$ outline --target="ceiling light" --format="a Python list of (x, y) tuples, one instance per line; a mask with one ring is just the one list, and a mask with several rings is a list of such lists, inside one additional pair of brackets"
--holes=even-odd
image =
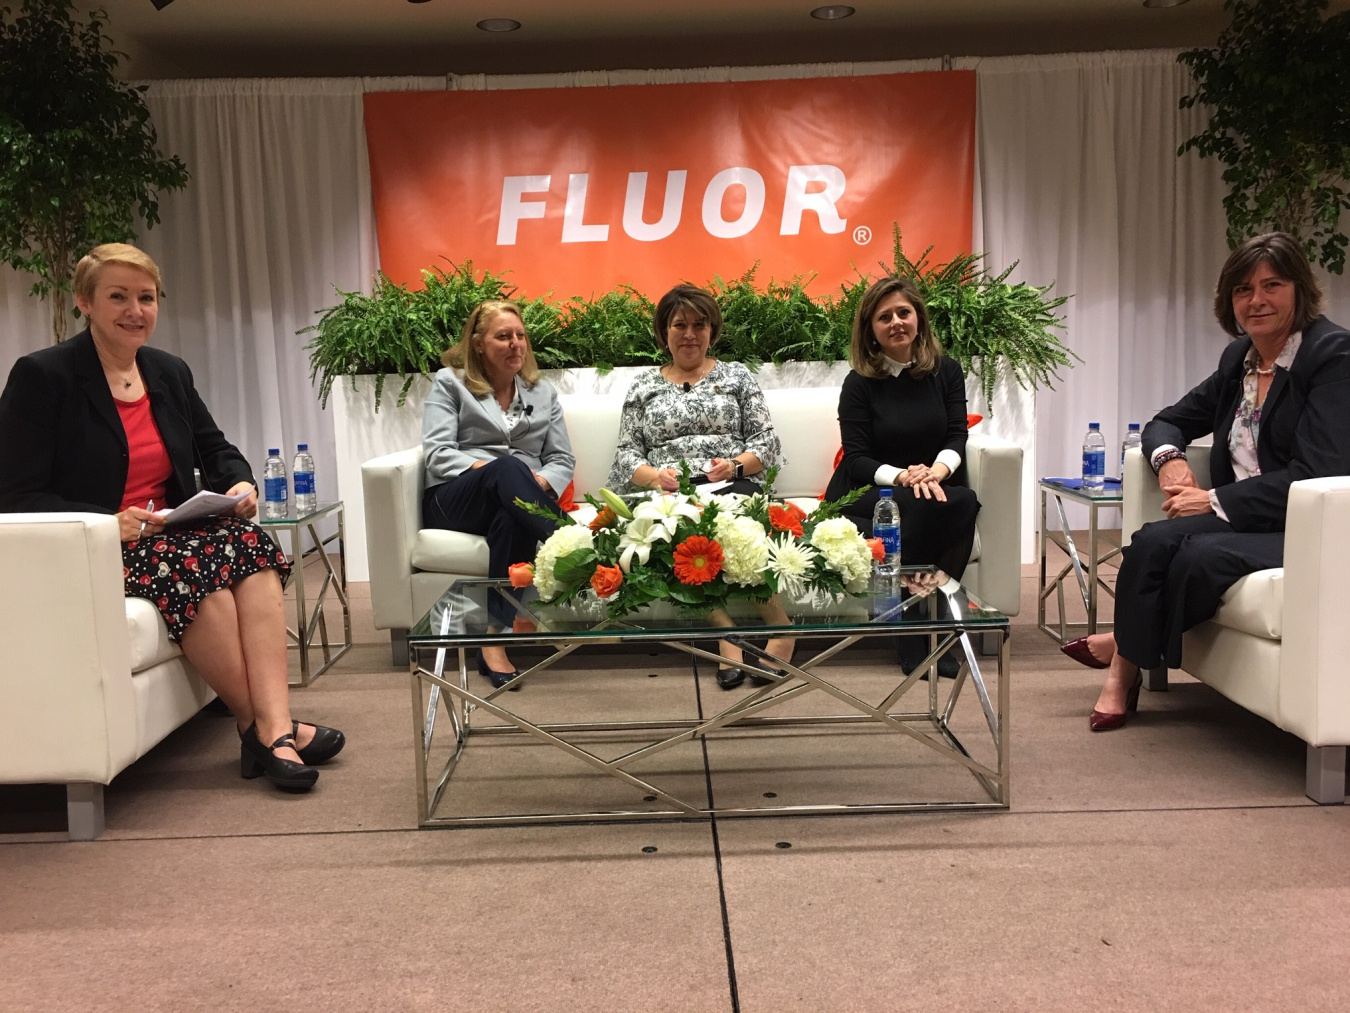
[(501, 33), (515, 31), (522, 27), (521, 22), (508, 18), (491, 18), (478, 21), (476, 27), (486, 32)]
[(811, 17), (822, 20), (838, 20), (851, 16), (856, 12), (854, 7), (846, 5), (827, 5), (813, 9), (810, 13)]
[(1156, 9), (1178, 7), (1190, 1), (1188, 0), (1143, 0), (1143, 7)]

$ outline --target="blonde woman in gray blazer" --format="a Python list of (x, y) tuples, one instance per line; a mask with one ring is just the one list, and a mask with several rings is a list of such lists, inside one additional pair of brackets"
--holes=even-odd
[[(534, 560), (537, 544), (552, 533), (557, 524), (518, 508), (516, 499), (538, 504), (563, 516), (557, 500), (572, 478), (575, 463), (556, 391), (539, 373), (518, 306), (508, 301), (487, 301), (475, 309), (466, 323), (460, 341), (441, 356), (446, 367), (437, 373), (424, 409), (423, 436), (425, 483), (422, 525), (485, 536), (489, 547), (489, 577), (506, 578), (510, 564)], [(479, 650), (478, 671), (499, 687), (517, 675), (503, 647), (484, 647)], [(513, 609), (495, 595), (490, 604), (494, 621), (510, 626)]]

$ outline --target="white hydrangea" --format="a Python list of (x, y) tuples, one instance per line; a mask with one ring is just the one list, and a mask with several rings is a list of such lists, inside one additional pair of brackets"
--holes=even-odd
[(791, 533), (784, 532), (770, 543), (769, 552), (771, 560), (769, 566), (778, 578), (780, 592), (792, 597), (798, 597), (804, 589), (804, 578), (819, 555), (816, 549), (799, 541)]
[(533, 582), (541, 597), (546, 600), (553, 598), (562, 589), (553, 574), (558, 558), (580, 549), (593, 548), (593, 535), (587, 526), (569, 523), (560, 527), (542, 544), (536, 556)]
[(820, 551), (829, 567), (841, 575), (848, 590), (859, 591), (866, 587), (872, 571), (873, 562), (870, 549), (853, 523), (846, 518), (838, 517), (825, 520), (816, 525), (809, 542)]
[(755, 586), (764, 583), (764, 574), (769, 561), (770, 541), (762, 525), (752, 518), (719, 513), (715, 523), (715, 537), (721, 546), (723, 554), (723, 575), (728, 582), (744, 586)]

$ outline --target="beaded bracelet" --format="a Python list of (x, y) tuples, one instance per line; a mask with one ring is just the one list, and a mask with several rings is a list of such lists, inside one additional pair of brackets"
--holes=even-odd
[(1185, 460), (1187, 456), (1183, 450), (1172, 448), (1157, 455), (1150, 463), (1155, 475), (1159, 473), (1163, 465), (1172, 460), (1180, 459)]

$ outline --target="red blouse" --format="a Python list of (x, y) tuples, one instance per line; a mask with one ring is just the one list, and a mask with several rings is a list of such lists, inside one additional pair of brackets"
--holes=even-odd
[(151, 411), (149, 395), (145, 394), (139, 400), (129, 402), (114, 398), (127, 439), (129, 455), (126, 485), (119, 512), (133, 506), (145, 508), (152, 499), (157, 511), (168, 506), (164, 501), (168, 479), (172, 472), (171, 462)]

